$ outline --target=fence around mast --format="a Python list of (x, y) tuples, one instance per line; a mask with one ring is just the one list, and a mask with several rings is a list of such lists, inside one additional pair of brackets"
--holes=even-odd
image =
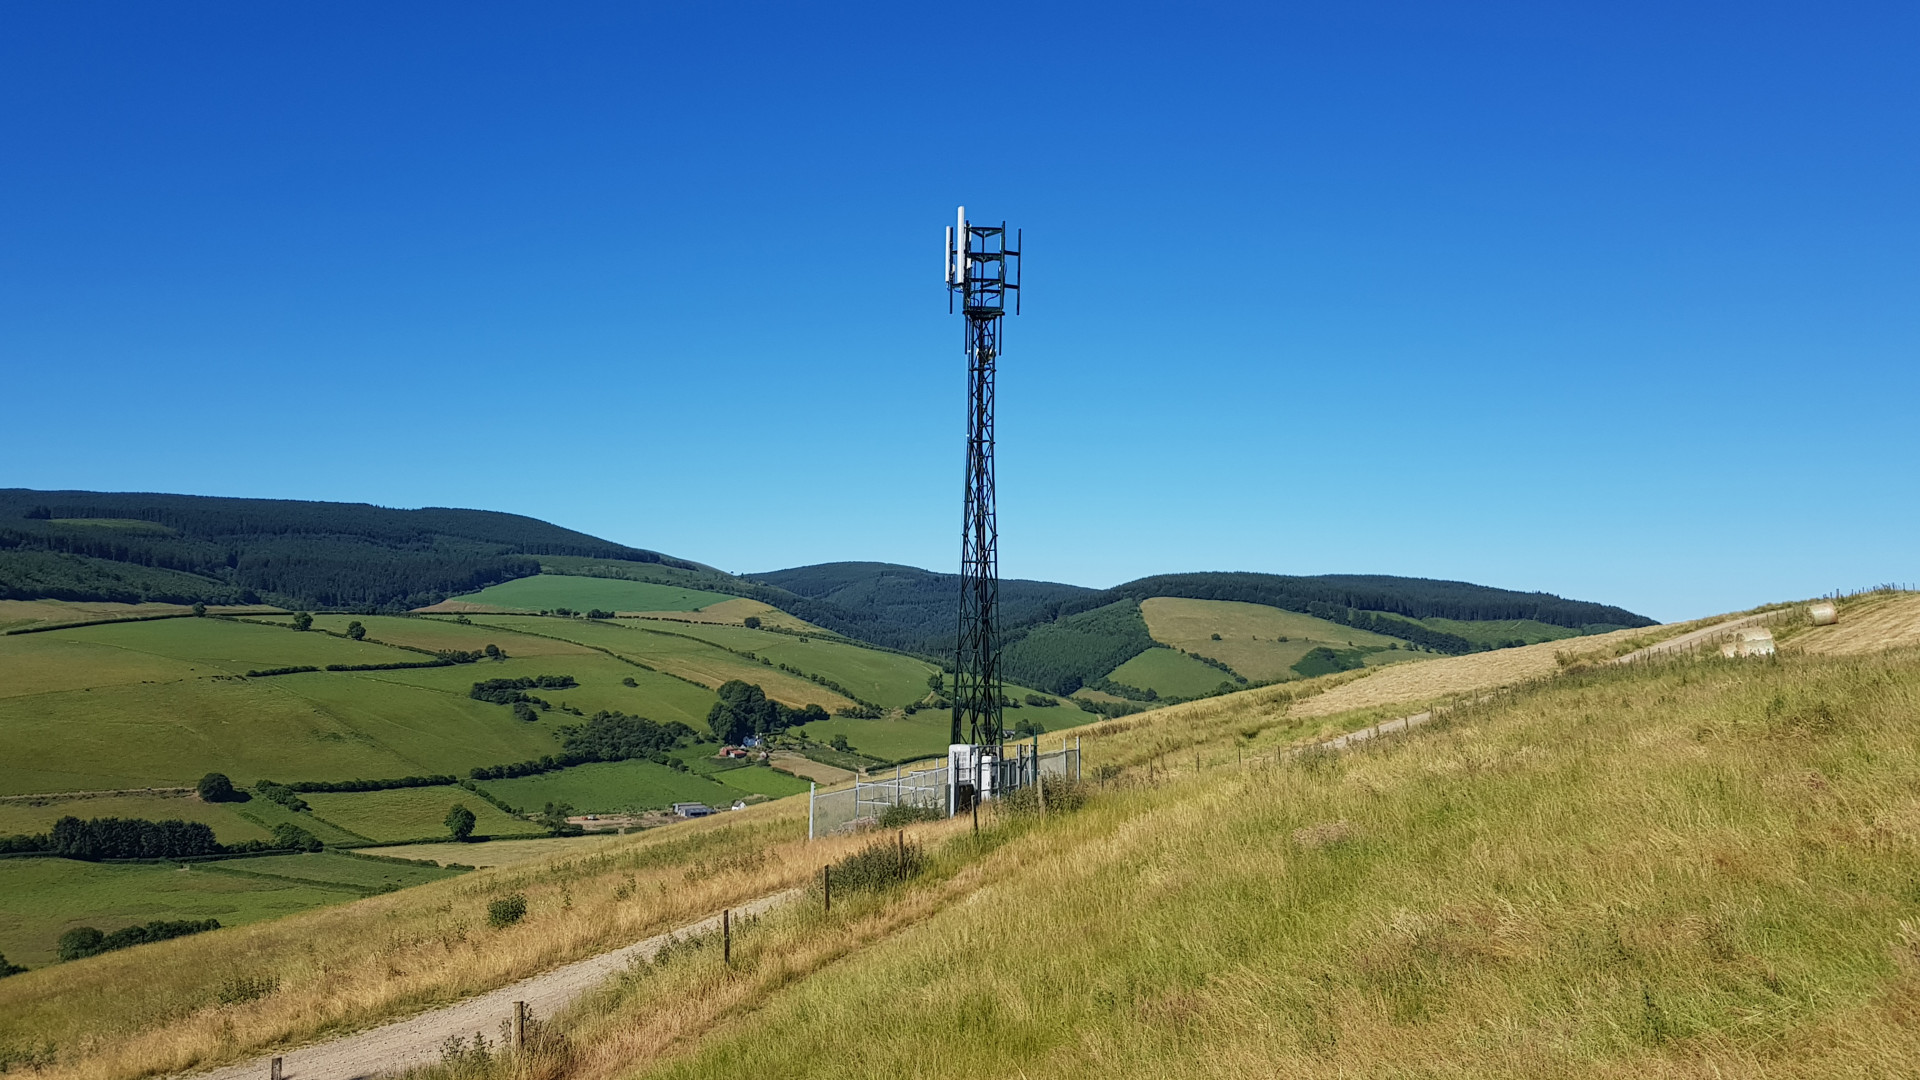
[[(809, 839), (876, 825), (886, 810), (902, 805), (931, 810), (943, 816), (953, 815), (948, 765), (922, 769), (895, 768), (894, 775), (857, 779), (850, 787), (821, 793), (815, 786), (809, 801)], [(1080, 751), (1077, 745), (1050, 752), (1037, 752), (1029, 744), (1008, 744), (1006, 758), (995, 765), (994, 787), (1001, 794), (1032, 785), (1040, 777), (1080, 778)]]

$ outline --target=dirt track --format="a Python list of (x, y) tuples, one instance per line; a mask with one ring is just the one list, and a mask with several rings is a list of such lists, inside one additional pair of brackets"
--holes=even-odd
[[(469, 1038), (478, 1031), (491, 1042), (497, 1041), (502, 1022), (509, 1020), (513, 1001), (525, 1001), (535, 1017), (550, 1017), (627, 966), (635, 958), (652, 958), (670, 940), (719, 930), (721, 919), (718, 915), (504, 987), (480, 996), (369, 1030), (281, 1052), (285, 1080), (357, 1080), (439, 1061), (442, 1046), (452, 1037)], [(195, 1076), (195, 1080), (266, 1080), (270, 1070), (271, 1054)], [(755, 900), (733, 911), (736, 918), (760, 914), (800, 895), (791, 891)]]

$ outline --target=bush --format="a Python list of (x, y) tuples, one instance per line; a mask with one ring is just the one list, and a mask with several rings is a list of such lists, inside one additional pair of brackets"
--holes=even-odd
[(926, 857), (923, 847), (917, 842), (903, 841), (896, 837), (879, 840), (833, 864), (829, 875), (834, 890), (880, 890), (916, 876), (926, 868)]
[(363, 624), (357, 620), (349, 622), (345, 632), (349, 638), (355, 641), (360, 641), (364, 639), (366, 634), (366, 630)]
[(758, 629), (761, 625), (761, 620), (756, 616), (748, 616), (743, 619), (743, 624), (746, 628), (753, 629)]
[[(1080, 809), (1086, 801), (1086, 790), (1083, 783), (1066, 777), (1049, 776), (1042, 778), (1045, 794), (1045, 809), (1047, 813), (1068, 812)], [(988, 804), (1001, 813), (1021, 815), (1038, 813), (1040, 809), (1039, 788), (1030, 785), (1001, 796)]]
[(292, 617), (292, 629), (303, 632), (311, 629), (313, 617), (310, 613), (301, 610)]
[(129, 926), (108, 934), (91, 927), (79, 927), (66, 932), (58, 939), (57, 948), (61, 961), (70, 961), (134, 945), (160, 941), (220, 928), (218, 919), (202, 920), (155, 921), (144, 925)]
[(247, 795), (236, 790), (229, 777), (222, 773), (210, 772), (201, 778), (197, 786), (197, 793), (202, 800), (208, 803), (246, 801)]
[(26, 967), (14, 964), (6, 960), (4, 954), (0, 954), (0, 978), (12, 975), (23, 973), (28, 970)]
[(524, 894), (515, 893), (493, 901), (488, 905), (488, 922), (490, 927), (501, 928), (512, 925), (522, 920), (527, 912), (527, 902)]
[(324, 845), (314, 835), (300, 826), (289, 823), (275, 824), (272, 830), (272, 843), (275, 848), (314, 852), (323, 851)]
[(897, 828), (910, 824), (942, 820), (946, 815), (936, 808), (904, 803), (892, 805), (878, 817), (878, 825), (883, 828)]
[(293, 812), (303, 812), (309, 810), (309, 805), (297, 795), (291, 787), (263, 779), (255, 784), (254, 791), (266, 799), (278, 803)]
[(1024, 703), (1031, 707), (1057, 707), (1060, 703), (1058, 699), (1035, 693), (1027, 693), (1024, 698)]

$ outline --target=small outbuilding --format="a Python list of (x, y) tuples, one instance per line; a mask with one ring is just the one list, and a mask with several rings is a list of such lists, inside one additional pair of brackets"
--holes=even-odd
[(711, 815), (716, 812), (710, 807), (702, 803), (693, 802), (689, 803), (673, 803), (673, 811), (676, 816), (683, 818), (697, 818)]

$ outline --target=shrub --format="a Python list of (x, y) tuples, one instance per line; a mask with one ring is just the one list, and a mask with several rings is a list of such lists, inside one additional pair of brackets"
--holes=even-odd
[(756, 616), (748, 616), (743, 619), (743, 624), (746, 628), (753, 629), (758, 629), (761, 625), (761, 620)]
[(66, 932), (58, 939), (57, 950), (61, 960), (70, 961), (134, 945), (160, 941), (221, 928), (217, 919), (200, 920), (155, 921), (144, 925), (134, 925), (106, 934), (93, 927), (78, 927)]
[(292, 629), (303, 632), (311, 629), (313, 617), (309, 612), (301, 611), (294, 615), (292, 621)]
[(94, 955), (100, 951), (100, 946), (105, 936), (99, 929), (91, 927), (78, 927), (64, 932), (57, 941), (57, 951), (60, 961), (70, 961)]
[(322, 851), (324, 845), (313, 834), (298, 825), (283, 822), (275, 825), (272, 830), (272, 843), (275, 848), (314, 852)]
[(829, 874), (834, 890), (879, 890), (914, 877), (925, 869), (927, 860), (923, 847), (917, 843), (896, 837), (879, 840), (833, 864)]
[(878, 817), (878, 825), (883, 828), (896, 828), (909, 824), (942, 820), (946, 815), (936, 808), (905, 803), (892, 805)]
[(262, 779), (255, 784), (254, 791), (266, 799), (277, 803), (294, 812), (303, 812), (309, 809), (309, 805), (297, 795), (291, 787)]
[(512, 925), (522, 920), (527, 912), (527, 902), (524, 894), (515, 893), (493, 901), (488, 905), (488, 922), (490, 927), (501, 928)]
[(357, 620), (349, 622), (345, 632), (349, 638), (355, 641), (360, 641), (364, 639), (366, 634), (366, 630), (363, 624)]
[(7, 961), (4, 954), (0, 954), (0, 978), (22, 973), (28, 970), (27, 968)]
[(229, 777), (222, 773), (210, 772), (200, 779), (197, 786), (197, 793), (204, 802), (218, 802), (245, 801), (245, 795), (236, 790)]
[(222, 1005), (232, 1005), (241, 1004), (265, 997), (275, 992), (279, 987), (280, 979), (274, 975), (247, 975), (241, 974), (224, 980), (216, 989), (216, 1000)]

